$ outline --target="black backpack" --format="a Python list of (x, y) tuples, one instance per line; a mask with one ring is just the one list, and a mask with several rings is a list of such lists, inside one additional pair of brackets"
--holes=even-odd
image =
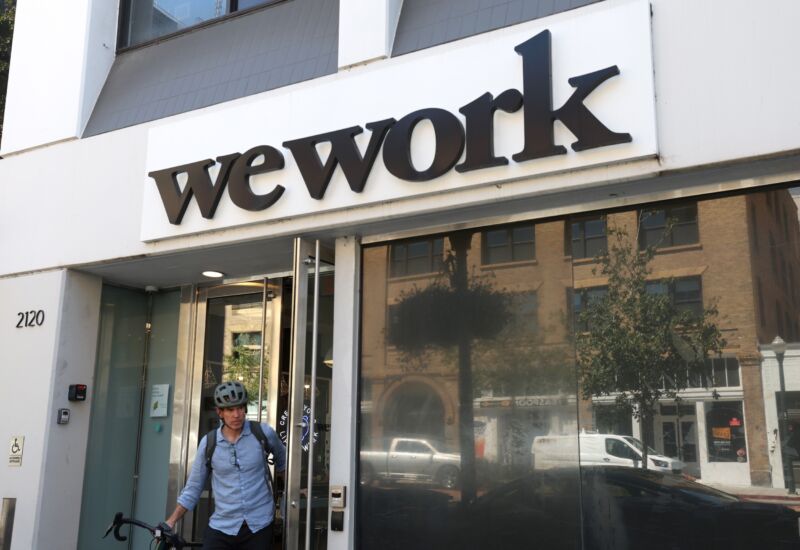
[[(275, 462), (271, 457), (272, 453), (268, 440), (262, 429), (261, 425), (258, 422), (248, 421), (252, 433), (260, 443), (264, 460), (265, 474), (265, 478), (267, 485), (273, 496), (277, 501), (277, 495), (275, 494), (272, 476), (269, 466)], [(207, 482), (210, 481), (212, 470), (212, 457), (217, 444), (216, 429), (209, 431), (206, 435), (206, 445), (205, 460), (207, 471)]]

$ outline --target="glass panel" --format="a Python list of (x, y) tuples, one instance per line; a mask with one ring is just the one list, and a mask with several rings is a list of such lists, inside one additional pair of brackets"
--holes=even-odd
[(747, 462), (747, 448), (745, 440), (745, 430), (742, 401), (722, 402), (716, 401), (707, 405), (706, 418), (708, 441), (709, 462)]
[[(216, 385), (228, 380), (237, 380), (242, 383), (247, 391), (249, 399), (247, 414), (248, 420), (257, 420), (259, 407), (258, 398), (259, 392), (263, 331), (263, 292), (213, 298), (207, 300), (205, 327), (201, 403), (199, 414), (198, 439), (219, 426), (219, 418), (216, 412), (213, 396)], [(201, 539), (213, 509), (213, 501), (205, 492), (198, 502), (194, 516), (193, 537), (196, 541)]]
[(726, 365), (727, 377), (728, 386), (740, 386), (739, 367), (738, 360), (735, 358), (725, 358)]
[[(538, 265), (525, 264), (488, 272), (479, 270), (481, 249), (491, 261), (496, 258), (482, 238), (505, 242), (500, 230), (455, 232), (444, 237), (448, 268), (411, 282), (391, 280), (385, 270), (389, 245), (372, 245), (363, 249), (360, 440), (358, 507), (359, 548), (525, 548), (534, 540), (545, 549), (576, 549), (580, 547), (577, 415), (574, 357), (566, 321), (568, 312), (563, 297), (571, 284), (571, 268), (563, 262), (564, 221), (539, 224), (536, 230), (554, 245), (537, 251)], [(418, 449), (418, 453), (403, 453), (404, 448)], [(389, 311), (394, 323), (386, 326)]]
[(671, 421), (662, 423), (663, 447), (663, 455), (670, 457), (678, 457), (678, 446), (676, 430), (676, 425), (674, 421)]
[(218, 18), (234, 11), (246, 9), (261, 4), (271, 3), (278, 0), (228, 0), (126, 0), (123, 5), (123, 19), (120, 31), (120, 47), (132, 46), (191, 27), (212, 19)]
[[(92, 408), (86, 464), (78, 546), (82, 548), (93, 548), (116, 512), (131, 513), (140, 411), (140, 384), (145, 345), (145, 326), (147, 310), (147, 297), (140, 292), (105, 286), (102, 293), (100, 330), (95, 380), (91, 402)], [(119, 544), (114, 541), (103, 540), (104, 547), (113, 548)]]
[(487, 254), (488, 254), (486, 263), (492, 264), (497, 263), (503, 263), (512, 261), (511, 248), (507, 246), (496, 248), (487, 248)]
[[(91, 400), (92, 408), (82, 502), (78, 548), (114, 548), (119, 545), (113, 539), (99, 540), (116, 511), (153, 523), (161, 522), (166, 506), (175, 367), (179, 305), (179, 292), (164, 292), (152, 295), (151, 331), (144, 408), (140, 410), (142, 366), (145, 348), (148, 296), (142, 292), (104, 286), (101, 301), (101, 313), (97, 363)], [(164, 410), (153, 414), (150, 409), (152, 389), (155, 384), (169, 384), (169, 399)], [(131, 548), (149, 549), (150, 538), (133, 534)], [(134, 478), (137, 450), (141, 456), (134, 504)], [(140, 419), (142, 424), (140, 449), (136, 448)]]
[[(311, 494), (311, 548), (323, 550), (327, 547), (328, 517), (328, 501), (330, 466), (331, 384), (333, 364), (329, 354), (333, 345), (333, 302), (334, 274), (330, 272), (320, 274), (320, 287), (318, 317), (318, 341), (316, 358), (312, 358), (312, 342), (314, 294), (314, 275), (309, 277), (307, 322), (305, 383), (303, 397), (304, 401), (303, 430), (301, 445), (303, 452), (301, 480), (300, 525), (299, 548), (304, 547), (308, 501), (307, 495)], [(316, 361), (315, 426), (313, 431), (309, 429), (311, 414), (311, 388), (312, 364)], [(308, 461), (312, 435), (313, 437), (313, 467), (312, 488), (308, 491)]]
[(514, 243), (529, 242), (533, 242), (534, 238), (534, 227), (531, 225), (525, 225), (512, 228), (512, 240)]
[(519, 244), (513, 244), (513, 250), (512, 255), (514, 260), (517, 261), (532, 259), (535, 257), (534, 247), (533, 243), (523, 243)]
[[(142, 414), (142, 431), (138, 480), (134, 516), (154, 524), (163, 519), (158, 512), (167, 508), (167, 490), (169, 479), (169, 464), (176, 371), (176, 351), (178, 343), (178, 327), (180, 308), (180, 291), (156, 293), (153, 298), (147, 379), (147, 386)], [(132, 548), (139, 550), (150, 550), (152, 540), (139, 530), (131, 530)], [(167, 401), (164, 408), (153, 408), (152, 398), (155, 385), (167, 385)]]

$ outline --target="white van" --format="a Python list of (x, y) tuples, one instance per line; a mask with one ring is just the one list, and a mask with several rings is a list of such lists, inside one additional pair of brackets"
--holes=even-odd
[[(641, 467), (643, 446), (639, 440), (633, 437), (610, 434), (581, 433), (579, 437), (580, 443), (580, 466), (610, 465), (634, 467)], [(578, 438), (574, 436), (540, 436), (534, 438), (532, 449), (534, 469), (543, 469), (573, 467), (577, 466), (578, 448)], [(671, 473), (681, 473), (685, 465), (679, 460), (663, 456), (648, 447), (648, 469)]]

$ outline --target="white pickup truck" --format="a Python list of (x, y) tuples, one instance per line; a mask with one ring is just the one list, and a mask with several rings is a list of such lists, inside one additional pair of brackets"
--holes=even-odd
[(446, 453), (438, 451), (427, 439), (411, 438), (392, 438), (386, 442), (385, 450), (365, 450), (360, 452), (360, 479), (362, 484), (369, 484), (374, 480), (395, 481), (404, 480), (431, 483), (436, 483), (446, 488), (454, 488), (458, 486), (460, 471), (460, 455), (455, 453)]

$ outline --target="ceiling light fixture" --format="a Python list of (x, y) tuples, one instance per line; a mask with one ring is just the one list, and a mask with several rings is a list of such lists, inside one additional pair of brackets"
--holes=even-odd
[(220, 278), (224, 277), (225, 274), (221, 272), (217, 271), (210, 270), (202, 271), (202, 275), (209, 278)]

